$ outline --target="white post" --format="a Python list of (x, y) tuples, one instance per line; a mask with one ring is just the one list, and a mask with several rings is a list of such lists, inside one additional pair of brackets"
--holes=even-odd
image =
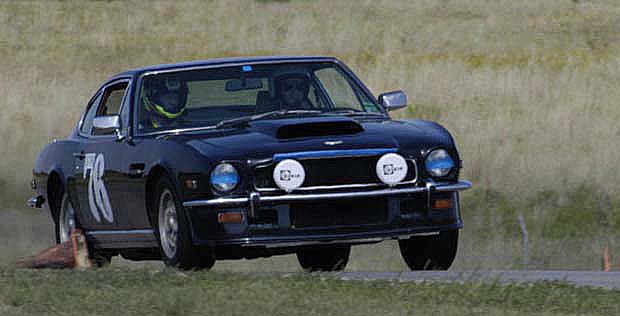
[(528, 262), (528, 249), (529, 237), (524, 219), (524, 218), (521, 212), (518, 216), (519, 223), (521, 228), (521, 230), (523, 237), (523, 268), (527, 270)]

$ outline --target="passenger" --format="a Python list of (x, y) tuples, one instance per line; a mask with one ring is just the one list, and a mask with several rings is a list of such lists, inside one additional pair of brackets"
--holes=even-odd
[(275, 79), (276, 96), (280, 102), (280, 110), (309, 110), (314, 108), (308, 98), (308, 96), (310, 85), (310, 79), (306, 74), (300, 73), (289, 73), (291, 74), (281, 75)]

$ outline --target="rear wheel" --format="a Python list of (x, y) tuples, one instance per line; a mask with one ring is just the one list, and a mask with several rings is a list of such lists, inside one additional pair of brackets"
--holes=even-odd
[(215, 262), (210, 249), (197, 247), (192, 244), (189, 226), (184, 211), (172, 182), (167, 177), (163, 177), (158, 180), (156, 199), (153, 204), (156, 211), (155, 218), (157, 235), (163, 260), (166, 265), (180, 268), (181, 269), (208, 269), (212, 267)]
[(71, 240), (71, 235), (73, 230), (77, 227), (76, 222), (76, 218), (74, 209), (70, 200), (67, 193), (63, 192), (62, 197), (60, 201), (60, 205), (58, 207), (56, 223), (56, 239), (57, 243), (61, 243), (66, 242)]
[(340, 271), (344, 270), (348, 262), (350, 254), (350, 246), (342, 246), (320, 247), (303, 249), (297, 252), (297, 257), (300, 264), (303, 269), (308, 272), (321, 271)]
[[(59, 196), (61, 196), (60, 203), (54, 206), (56, 211), (53, 213), (56, 214), (54, 219), (56, 226), (55, 232), (56, 234), (56, 240), (58, 244), (72, 241), (71, 236), (74, 229), (79, 227), (75, 211), (69, 198), (67, 193), (63, 190)], [(94, 266), (99, 267), (107, 266), (110, 264), (112, 255), (107, 253), (100, 252), (89, 246), (89, 257)]]
[(398, 241), (403, 258), (411, 270), (447, 270), (452, 264), (456, 255), (458, 243), (458, 229), (451, 231), (444, 231), (437, 235), (429, 236), (423, 236), (413, 237), (409, 239)]

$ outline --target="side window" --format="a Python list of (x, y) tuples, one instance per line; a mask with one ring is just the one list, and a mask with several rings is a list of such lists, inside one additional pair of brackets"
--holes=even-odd
[[(126, 135), (128, 131), (130, 111), (130, 101), (128, 96), (124, 96), (124, 103), (121, 107), (121, 111), (120, 116), (121, 119), (122, 133)], [(125, 94), (129, 93), (126, 90)]]
[(103, 96), (103, 101), (97, 112), (97, 116), (112, 115), (119, 115), (121, 107), (124, 94), (128, 84), (127, 82), (123, 82), (109, 87), (105, 89)]
[(324, 68), (315, 72), (315, 74), (329, 95), (332, 101), (337, 108), (351, 108), (357, 110), (364, 110), (360, 105), (360, 103), (355, 92), (345, 77), (334, 68)]
[[(93, 119), (96, 117), (108, 115), (119, 115), (121, 110), (122, 101), (128, 84), (127, 82), (123, 82), (107, 87), (103, 92), (99, 92), (98, 96), (94, 98), (88, 109), (83, 121), (80, 131), (82, 134), (89, 135), (93, 135)], [(128, 110), (123, 110), (124, 114)], [(122, 126), (126, 126), (124, 122)]]
[(83, 134), (90, 134), (92, 128), (93, 120), (94, 117), (97, 112), (99, 102), (100, 102), (102, 94), (98, 93), (92, 100), (90, 104), (89, 104), (87, 108), (87, 112), (83, 119), (82, 124), (80, 128), (80, 132)]

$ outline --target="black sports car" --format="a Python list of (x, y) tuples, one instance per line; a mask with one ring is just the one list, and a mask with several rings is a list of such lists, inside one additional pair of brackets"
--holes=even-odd
[(422, 120), (392, 120), (387, 112), (407, 106), (407, 97), (402, 91), (389, 92), (375, 98), (359, 79), (338, 59), (325, 57), (263, 57), (222, 59), (152, 66), (123, 72), (106, 81), (89, 102), (81, 119), (68, 139), (54, 142), (43, 149), (36, 163), (32, 185), (37, 195), (28, 201), (31, 206), (48, 208), (55, 224), (57, 242), (69, 240), (72, 229), (78, 227), (83, 230), (96, 260), (104, 263), (116, 254), (132, 260), (164, 259), (165, 264), (182, 268), (210, 268), (217, 259), (251, 258), (294, 253), (305, 270), (342, 270), (347, 263), (351, 246), (398, 239), (403, 258), (411, 269), (448, 269), (455, 257), (459, 230), (462, 226), (458, 192), (471, 187), (471, 182), (459, 180), (461, 162), (454, 140), (447, 130), (436, 123)]

